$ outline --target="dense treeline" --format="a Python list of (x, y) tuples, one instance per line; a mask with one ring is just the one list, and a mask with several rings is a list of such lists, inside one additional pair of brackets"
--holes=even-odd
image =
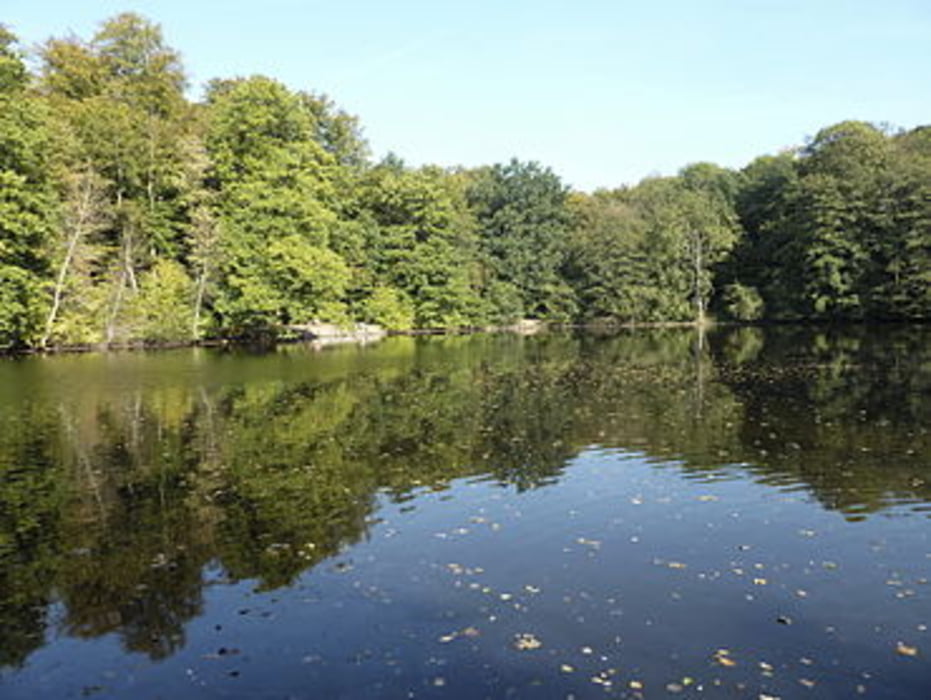
[(372, 163), (358, 121), (323, 95), (293, 91), (265, 76), (212, 81), (199, 104), (185, 98), (186, 78), (178, 53), (165, 44), (159, 27), (136, 14), (122, 14), (104, 23), (90, 40), (52, 38), (37, 50), (35, 71), (29, 72), (14, 34), (0, 28), (0, 348), (135, 342), (194, 342), (207, 338), (280, 337), (309, 322), (374, 322), (392, 329), (474, 327), (509, 323), (524, 317), (560, 321), (701, 321), (708, 311), (733, 319), (927, 319), (931, 305), (931, 127), (895, 134), (863, 122), (845, 122), (822, 130), (805, 148), (759, 158), (739, 172), (704, 163), (688, 166), (675, 177), (650, 178), (633, 187), (587, 194), (571, 192), (549, 168), (517, 161), (472, 170), (406, 167), (396, 156)]

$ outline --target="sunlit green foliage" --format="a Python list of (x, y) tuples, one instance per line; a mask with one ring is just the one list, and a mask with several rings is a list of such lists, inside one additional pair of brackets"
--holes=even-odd
[[(524, 163), (515, 159), (504, 165), (495, 165), (477, 172), (468, 193), (469, 202), (475, 213), (481, 245), (481, 260), (486, 266), (488, 278), (514, 289), (521, 305), (521, 315), (540, 319), (567, 320), (574, 316), (576, 309), (574, 294), (560, 272), (566, 263), (570, 218), (567, 202), (568, 190), (551, 170), (533, 162)], [(508, 309), (499, 307), (493, 311), (500, 316), (508, 316)]]
[[(704, 322), (708, 315), (738, 321), (805, 319), (870, 320), (927, 319), (931, 313), (931, 143), (927, 127), (903, 134), (852, 120), (821, 129), (803, 149), (758, 158), (740, 172), (698, 162), (672, 176), (648, 178), (636, 185), (592, 194), (572, 193), (552, 170), (535, 162), (512, 161), (473, 169), (410, 167), (393, 153), (373, 163), (358, 120), (323, 94), (292, 89), (266, 76), (212, 80), (201, 103), (190, 102), (181, 55), (165, 42), (159, 25), (130, 11), (106, 20), (90, 38), (51, 38), (37, 49), (35, 75), (30, 74), (12, 31), (0, 27), (0, 348), (195, 342), (211, 338), (288, 337), (313, 322), (376, 322), (394, 330), (475, 328), (511, 324), (525, 318), (562, 322)], [(152, 281), (169, 282), (156, 292)]]
[(425, 168), (413, 171), (384, 163), (369, 172), (360, 182), (359, 201), (360, 214), (374, 224), (369, 233), (367, 247), (368, 271), (372, 293), (382, 288), (395, 290), (395, 297), (402, 306), (401, 295), (413, 304), (415, 326), (423, 328), (453, 328), (471, 325), (475, 322), (480, 303), (471, 274), (475, 261), (476, 242), (474, 224), (468, 214), (463, 196), (446, 173), (436, 168)]
[[(59, 174), (61, 191), (71, 210), (62, 223), (56, 241), (57, 276), (53, 293), (55, 300), (43, 339), (58, 343), (93, 342), (123, 342), (137, 340), (132, 314), (133, 299), (140, 293), (139, 278), (161, 260), (180, 259), (185, 227), (189, 225), (183, 198), (184, 145), (191, 136), (191, 106), (184, 97), (185, 78), (177, 52), (165, 45), (159, 26), (133, 13), (124, 13), (105, 22), (88, 43), (75, 38), (49, 40), (40, 51), (39, 91), (56, 116), (56, 155), (65, 173)], [(90, 315), (86, 313), (88, 298), (107, 300)], [(93, 190), (77, 184), (79, 178)]]
[(31, 344), (38, 341), (45, 304), (42, 289), (49, 272), (49, 240), (53, 231), (56, 207), (51, 179), (51, 142), (48, 111), (43, 103), (27, 92), (26, 71), (12, 35), (0, 25), (0, 349)]
[(134, 324), (133, 337), (150, 342), (174, 342), (191, 340), (193, 317), (192, 297), (194, 292), (192, 282), (181, 265), (173, 260), (159, 260), (140, 277), (138, 294), (132, 300), (129, 316)]
[(800, 153), (757, 159), (746, 168), (747, 185), (737, 197), (739, 214), (746, 233), (723, 277), (756, 288), (765, 302), (766, 318), (882, 319), (920, 319), (929, 317), (928, 257), (930, 232), (928, 212), (928, 142), (925, 129), (892, 135), (864, 122), (845, 122), (823, 129)]
[(714, 266), (723, 260), (737, 241), (739, 234), (733, 200), (739, 188), (738, 175), (709, 164), (696, 164), (685, 169), (676, 177), (647, 179), (635, 187), (611, 192), (597, 192), (591, 197), (579, 196), (573, 201), (576, 220), (568, 276), (579, 291), (584, 316), (627, 322), (703, 320), (713, 289)]
[(413, 302), (403, 293), (391, 287), (378, 286), (371, 293), (362, 303), (361, 315), (363, 321), (380, 325), (389, 330), (404, 331), (415, 327), (415, 311)]

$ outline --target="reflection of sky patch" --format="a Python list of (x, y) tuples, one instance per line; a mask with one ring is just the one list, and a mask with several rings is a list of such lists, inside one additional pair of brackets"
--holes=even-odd
[(322, 696), (393, 697), (414, 690), (463, 697), (551, 691), (560, 696), (614, 689), (714, 686), (791, 697), (802, 681), (844, 697), (863, 684), (874, 697), (914, 696), (924, 686), (928, 561), (927, 473), (926, 331), (906, 331), (887, 346), (859, 328), (853, 338), (811, 340), (815, 330), (776, 329), (754, 338), (751, 354), (728, 334), (712, 335), (698, 356), (689, 331), (631, 334), (581, 345), (569, 336), (519, 340), (508, 336), (476, 336), (455, 342), (401, 339), (365, 349), (339, 348), (304, 356), (296, 349), (262, 356), (204, 353), (33, 358), (0, 365), (5, 420), (0, 426), (3, 504), (17, 509), (17, 556), (4, 555), (2, 624), (40, 637), (3, 636), (7, 657), (25, 653), (28, 665), (3, 671), (3, 695), (226, 693), (246, 695), (311, 688)]

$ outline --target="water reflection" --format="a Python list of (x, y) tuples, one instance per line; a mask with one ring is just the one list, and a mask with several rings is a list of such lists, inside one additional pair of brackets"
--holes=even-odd
[(293, 346), (265, 356), (205, 351), (25, 359), (0, 362), (0, 666), (19, 667), (52, 633), (87, 639), (117, 633), (125, 649), (164, 659), (184, 646), (187, 622), (201, 614), (206, 586), (254, 579), (262, 591), (293, 584), (301, 573), (368, 537), (383, 498), (402, 504), (416, 491), (444, 489), (452, 480), (480, 475), (523, 492), (559, 481), (571, 458), (592, 446), (635, 451), (692, 479), (749, 478), (782, 489), (803, 488), (826, 509), (842, 511), (849, 520), (926, 508), (930, 500), (931, 334), (925, 329), (741, 329), (718, 331), (700, 343), (690, 331), (631, 332), (610, 338), (562, 335), (523, 338), (495, 336), (389, 340), (377, 347), (332, 349), (318, 354)]

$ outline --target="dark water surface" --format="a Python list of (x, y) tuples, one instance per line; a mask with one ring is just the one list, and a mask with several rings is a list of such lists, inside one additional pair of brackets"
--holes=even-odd
[(366, 348), (284, 348), (269, 354), (196, 350), (0, 360), (0, 698), (430, 698), (704, 697), (931, 698), (931, 328), (719, 330), (700, 341), (693, 331), (639, 331), (608, 338), (563, 335), (393, 339)]

